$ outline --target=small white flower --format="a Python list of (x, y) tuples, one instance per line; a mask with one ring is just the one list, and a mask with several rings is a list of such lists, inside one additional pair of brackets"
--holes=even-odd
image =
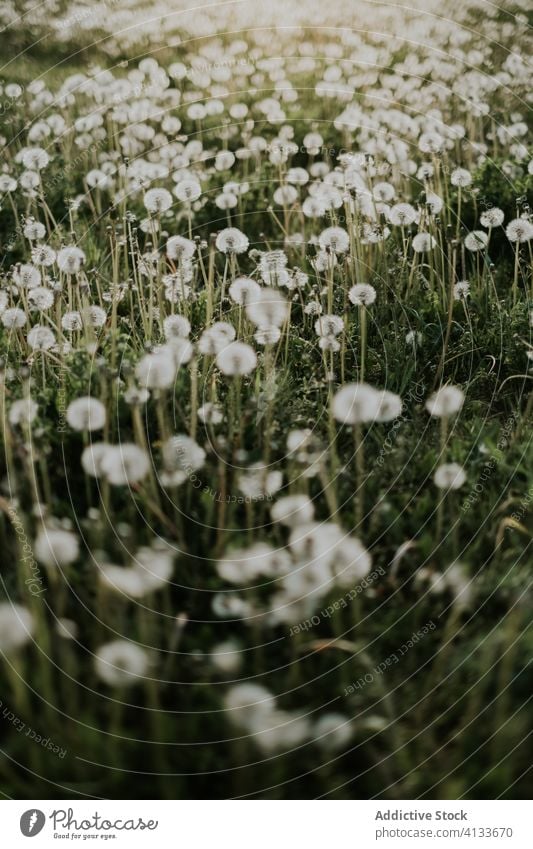
[(533, 225), (529, 220), (522, 218), (518, 218), (508, 222), (506, 229), (506, 234), (509, 240), (514, 243), (524, 243), (531, 240), (533, 237)]
[(244, 375), (250, 374), (255, 368), (257, 364), (257, 357), (255, 352), (252, 347), (245, 343), (236, 341), (226, 345), (217, 355), (216, 360), (217, 365), (221, 372), (227, 376)]
[(150, 353), (145, 355), (136, 366), (135, 373), (140, 386), (149, 389), (166, 389), (172, 386), (176, 377), (176, 366), (173, 358), (168, 351), (165, 353)]
[(312, 503), (306, 495), (296, 495), (292, 496), (287, 496), (278, 500), (271, 508), (271, 517), (273, 521), (286, 525), (290, 527), (307, 523), (313, 520), (314, 512), (314, 508)]
[(458, 463), (450, 463), (439, 466), (436, 470), (434, 476), (434, 483), (438, 488), (448, 490), (455, 490), (460, 488), (466, 481), (466, 475), (463, 468)]
[(45, 326), (36, 325), (28, 332), (27, 339), (28, 345), (34, 350), (46, 351), (55, 345), (56, 341), (55, 335), (50, 328)]
[(468, 187), (472, 182), (472, 176), (470, 172), (465, 169), (461, 168), (456, 168), (451, 174), (450, 181), (453, 186), (463, 188)]
[(75, 246), (69, 246), (61, 249), (57, 255), (57, 263), (59, 268), (64, 274), (73, 275), (79, 272), (85, 260), (85, 255), (83, 251)]
[(477, 252), (483, 250), (488, 245), (488, 235), (483, 231), (477, 230), (467, 234), (464, 240), (464, 244), (466, 249), (472, 252)]
[(149, 655), (139, 646), (125, 640), (116, 640), (100, 647), (95, 654), (95, 670), (99, 678), (105, 683), (111, 686), (131, 686), (147, 675), (150, 667)]
[(339, 388), (333, 399), (333, 414), (336, 420), (344, 424), (353, 425), (360, 423), (366, 423), (375, 421), (380, 411), (381, 396), (379, 392), (371, 386), (365, 383), (351, 383)]
[(73, 401), (68, 405), (66, 413), (66, 419), (68, 423), (74, 430), (81, 431), (92, 431), (101, 429), (104, 425), (106, 420), (106, 410), (104, 404), (100, 401), (89, 396), (84, 396)]
[(449, 385), (442, 387), (430, 396), (426, 404), (426, 408), (430, 415), (437, 417), (449, 417), (458, 413), (461, 409), (465, 399), (463, 391), (458, 387)]
[(216, 245), (217, 249), (226, 254), (239, 254), (244, 252), (248, 249), (249, 241), (245, 234), (236, 228), (231, 227), (223, 230), (219, 233), (216, 239)]
[(52, 567), (57, 566), (62, 567), (70, 564), (78, 558), (79, 552), (79, 542), (77, 537), (70, 531), (45, 526), (39, 533), (34, 544), (34, 551), (36, 559), (48, 566)]
[(2, 316), (2, 325), (8, 329), (15, 329), (23, 327), (27, 321), (27, 317), (24, 311), (19, 308), (8, 308), (3, 311)]
[(172, 205), (172, 196), (168, 190), (161, 188), (154, 188), (147, 191), (143, 199), (144, 205), (148, 212), (159, 214), (168, 210)]
[(119, 445), (110, 447), (103, 455), (99, 464), (102, 475), (114, 486), (129, 485), (138, 483), (146, 477), (150, 468), (150, 461), (145, 451), (133, 443), (122, 443)]
[(14, 401), (9, 410), (8, 417), (9, 421), (12, 426), (29, 426), (34, 420), (38, 413), (38, 404), (30, 397)]
[(424, 232), (419, 232), (413, 237), (412, 244), (413, 250), (417, 253), (429, 252), (430, 250), (434, 249), (437, 243), (435, 239), (431, 234)]
[(369, 306), (375, 302), (377, 295), (375, 288), (368, 284), (356, 284), (348, 291), (348, 296), (351, 303), (357, 306)]
[(20, 649), (28, 642), (34, 633), (35, 627), (33, 616), (28, 609), (18, 604), (13, 604), (9, 602), (0, 602), (0, 651), (7, 655)]

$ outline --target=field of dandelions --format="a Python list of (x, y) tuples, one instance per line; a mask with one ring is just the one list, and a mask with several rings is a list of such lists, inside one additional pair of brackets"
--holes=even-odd
[(398, 7), (372, 2), (226, 4), (181, 14), (170, 4), (55, 2), (2, 4), (3, 53), (0, 77), (0, 406), (1, 412), (0, 791), (14, 798), (528, 798), (532, 689), (530, 607), (533, 472), (531, 447), (533, 271), (530, 35), (526, 7), (430, 0)]

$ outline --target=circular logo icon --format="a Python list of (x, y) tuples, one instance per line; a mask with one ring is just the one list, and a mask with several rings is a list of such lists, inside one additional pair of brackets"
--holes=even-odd
[(44, 826), (46, 819), (45, 815), (41, 810), (35, 809), (30, 809), (23, 813), (20, 819), (20, 829), (23, 835), (27, 837), (33, 837), (40, 833)]

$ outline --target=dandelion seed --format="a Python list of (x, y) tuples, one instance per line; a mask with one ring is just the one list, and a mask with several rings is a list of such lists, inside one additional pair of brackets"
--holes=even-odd
[(57, 255), (57, 263), (59, 268), (64, 274), (71, 275), (77, 274), (85, 261), (85, 255), (82, 250), (74, 246), (70, 247), (66, 247), (61, 249)]
[(488, 235), (483, 231), (472, 231), (471, 233), (467, 234), (464, 240), (464, 244), (466, 249), (472, 252), (477, 252), (485, 249), (488, 243)]
[(102, 429), (106, 420), (106, 412), (104, 404), (100, 401), (89, 396), (77, 398), (68, 405), (66, 413), (66, 419), (68, 423), (74, 430), (81, 431), (92, 431)]
[(375, 421), (380, 411), (381, 397), (379, 392), (366, 383), (352, 383), (347, 384), (337, 391), (333, 399), (333, 414), (336, 420), (344, 424), (353, 425)]
[(515, 243), (524, 243), (530, 241), (533, 237), (533, 224), (528, 220), (524, 218), (518, 218), (508, 222), (506, 229), (506, 235), (510, 242)]
[(48, 350), (54, 346), (56, 341), (55, 335), (51, 329), (44, 326), (36, 325), (28, 332), (27, 339), (28, 345), (34, 350), (44, 351)]
[(78, 559), (79, 553), (79, 542), (77, 537), (69, 531), (45, 526), (39, 533), (34, 544), (34, 552), (36, 559), (47, 566), (52, 567), (58, 566), (63, 567), (69, 565)]
[(102, 681), (110, 686), (118, 687), (131, 686), (147, 676), (150, 666), (149, 655), (140, 647), (124, 640), (116, 640), (100, 647), (95, 654), (95, 672)]
[(32, 637), (35, 630), (34, 618), (28, 609), (18, 604), (13, 604), (9, 602), (0, 602), (0, 649), (4, 654), (8, 655), (21, 649)]
[(221, 349), (217, 355), (216, 360), (217, 365), (223, 374), (230, 376), (240, 376), (250, 374), (255, 368), (257, 364), (257, 357), (253, 348), (245, 343), (239, 342), (232, 342)]
[(147, 191), (143, 199), (144, 205), (148, 212), (151, 213), (160, 214), (168, 210), (172, 205), (172, 195), (166, 189), (160, 188), (154, 188)]
[(435, 248), (437, 243), (435, 239), (430, 233), (420, 232), (415, 235), (412, 241), (412, 246), (415, 253), (423, 253), (428, 252)]
[(217, 249), (226, 254), (240, 254), (246, 251), (249, 245), (249, 241), (245, 234), (236, 228), (226, 228), (219, 233), (216, 239), (216, 245)]
[(150, 468), (150, 461), (145, 451), (133, 443), (123, 443), (118, 446), (112, 446), (104, 453), (99, 462), (99, 467), (102, 475), (114, 486), (131, 485), (138, 483), (146, 477)]
[(449, 385), (442, 387), (434, 393), (430, 397), (426, 403), (426, 408), (430, 415), (440, 418), (443, 417), (447, 418), (457, 414), (462, 408), (465, 398), (464, 394), (459, 387)]
[(463, 468), (456, 463), (450, 463), (439, 466), (435, 472), (434, 477), (434, 483), (438, 488), (446, 490), (455, 490), (460, 488), (466, 481), (466, 475)]
[(273, 521), (289, 526), (300, 525), (312, 521), (314, 514), (314, 509), (312, 503), (306, 495), (295, 495), (293, 496), (287, 496), (277, 501), (271, 508), (271, 517)]
[(356, 284), (348, 291), (348, 296), (351, 303), (357, 306), (370, 306), (375, 302), (377, 295), (376, 291), (373, 286), (366, 284)]
[(10, 406), (8, 416), (9, 421), (12, 426), (29, 426), (35, 419), (38, 413), (38, 405), (32, 398), (25, 398), (16, 401)]

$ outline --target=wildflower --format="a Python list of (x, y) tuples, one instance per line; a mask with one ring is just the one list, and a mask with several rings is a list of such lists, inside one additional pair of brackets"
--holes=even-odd
[(337, 751), (346, 747), (352, 738), (353, 730), (350, 720), (346, 717), (340, 714), (331, 712), (323, 715), (315, 722), (313, 729), (313, 738), (320, 747), (329, 752)]
[(344, 424), (352, 425), (374, 421), (379, 414), (380, 410), (381, 397), (379, 392), (366, 383), (351, 383), (345, 385), (338, 390), (333, 399), (333, 414), (336, 420)]
[(530, 241), (533, 237), (533, 224), (528, 220), (524, 218), (518, 218), (508, 222), (506, 229), (506, 235), (510, 242), (515, 243), (524, 243)]
[(464, 243), (466, 249), (472, 252), (476, 252), (485, 249), (488, 243), (488, 235), (483, 231), (475, 230), (465, 236)]
[(167, 389), (173, 385), (176, 375), (176, 364), (168, 352), (163, 353), (150, 353), (145, 355), (138, 363), (136, 367), (135, 372), (138, 381), (141, 386), (148, 389)]
[(104, 404), (100, 401), (89, 396), (84, 396), (73, 401), (68, 405), (66, 413), (66, 419), (68, 423), (74, 430), (83, 431), (91, 431), (100, 429), (104, 426), (106, 419), (106, 412)]
[(414, 237), (412, 241), (412, 246), (415, 253), (421, 253), (428, 252), (433, 249), (434, 249), (437, 243), (435, 239), (431, 234), (424, 232), (419, 232)]
[(23, 327), (27, 321), (27, 317), (24, 311), (19, 308), (8, 308), (3, 311), (2, 316), (2, 322), (3, 326), (9, 329), (15, 329)]
[(170, 315), (165, 318), (163, 324), (164, 331), (166, 339), (181, 338), (185, 338), (189, 336), (191, 329), (190, 321), (185, 316), (177, 315)]
[(23, 264), (18, 267), (13, 276), (14, 281), (20, 286), (26, 289), (31, 289), (40, 285), (41, 281), (41, 274), (37, 267), (30, 264)]
[(402, 410), (402, 399), (397, 395), (387, 390), (382, 390), (378, 392), (379, 398), (379, 406), (375, 421), (382, 422), (392, 421), (400, 415)]
[(430, 415), (440, 418), (442, 417), (447, 418), (456, 414), (460, 411), (464, 403), (464, 394), (459, 387), (449, 385), (442, 387), (430, 396), (426, 404), (426, 408)]
[(329, 227), (322, 231), (319, 237), (319, 241), (320, 247), (324, 250), (328, 250), (336, 254), (346, 253), (349, 248), (349, 237), (347, 232), (343, 229), (339, 227)]
[(246, 315), (256, 326), (262, 329), (278, 328), (285, 322), (288, 312), (288, 304), (283, 294), (278, 290), (270, 288), (268, 289), (259, 289), (253, 297), (247, 300), (246, 309)]
[(36, 266), (45, 267), (51, 267), (56, 260), (56, 252), (48, 246), (44, 245), (38, 245), (33, 248), (31, 255), (32, 261)]
[(0, 602), (0, 651), (5, 654), (8, 655), (21, 649), (31, 638), (35, 629), (35, 625), (33, 617), (29, 610), (21, 605), (8, 602)]
[(211, 664), (216, 671), (225, 675), (233, 675), (237, 673), (242, 666), (243, 654), (241, 647), (235, 640), (226, 640), (213, 647), (209, 653), (209, 659)]
[(107, 315), (104, 309), (96, 305), (89, 305), (84, 310), (83, 316), (93, 328), (99, 328), (103, 327), (107, 319)]
[(133, 443), (124, 442), (117, 446), (111, 446), (103, 455), (100, 460), (99, 465), (102, 474), (111, 484), (115, 486), (136, 484), (145, 478), (150, 468), (150, 461), (145, 451)]
[(103, 475), (102, 462), (107, 453), (111, 450), (112, 446), (105, 442), (91, 442), (84, 450), (81, 456), (81, 463), (83, 468), (86, 473), (93, 477), (99, 477)]
[(41, 148), (35, 147), (33, 148), (26, 148), (22, 151), (22, 155), (21, 157), (24, 167), (30, 170), (39, 171), (44, 169), (50, 163), (50, 158), (46, 151)]
[(85, 255), (83, 251), (75, 246), (62, 248), (57, 255), (57, 263), (59, 268), (64, 274), (71, 275), (77, 274), (80, 270), (85, 260)]
[(281, 471), (271, 470), (261, 462), (257, 462), (249, 467), (238, 476), (238, 488), (241, 493), (249, 499), (254, 499), (269, 498), (281, 488), (283, 480), (283, 475)]
[(207, 402), (199, 408), (197, 414), (199, 419), (204, 423), (214, 426), (222, 423), (224, 419), (223, 413), (220, 407), (211, 402)]
[(269, 714), (275, 707), (275, 700), (272, 694), (265, 688), (260, 685), (248, 682), (233, 686), (227, 693), (224, 702), (225, 709), (230, 713), (231, 720), (241, 724), (249, 720), (252, 716)]
[(377, 295), (376, 291), (373, 286), (366, 284), (356, 284), (349, 289), (348, 296), (351, 303), (357, 306), (369, 306), (375, 302)]
[(245, 343), (235, 341), (222, 348), (217, 355), (216, 360), (217, 365), (223, 374), (230, 376), (246, 375), (252, 372), (255, 368), (257, 364), (257, 357), (255, 352), (252, 347)]
[(71, 332), (81, 330), (83, 326), (81, 315), (78, 311), (73, 311), (65, 313), (62, 317), (61, 322), (62, 329), (67, 332)]
[(9, 421), (12, 426), (29, 426), (34, 420), (38, 413), (38, 404), (32, 399), (30, 397), (18, 400), (12, 403), (9, 409), (8, 417)]
[(179, 434), (172, 437), (164, 443), (162, 449), (163, 461), (166, 472), (171, 473), (171, 477), (167, 478), (172, 485), (178, 485), (182, 483), (196, 471), (201, 468), (204, 464), (206, 456), (204, 449), (199, 446), (194, 439), (184, 434)]
[(150, 664), (149, 657), (144, 649), (133, 643), (123, 640), (115, 640), (100, 647), (95, 654), (95, 671), (99, 678), (105, 683), (111, 686), (123, 687), (133, 685), (148, 674)]
[(237, 277), (231, 284), (228, 291), (230, 297), (237, 305), (244, 306), (249, 302), (256, 299), (259, 295), (261, 288), (259, 284), (251, 278), (243, 277)]
[(470, 290), (470, 284), (466, 281), (461, 281), (453, 285), (453, 296), (455, 300), (465, 300), (469, 294)]
[(54, 302), (54, 294), (50, 289), (40, 286), (28, 292), (28, 301), (37, 309), (42, 312), (50, 308)]
[(172, 205), (172, 195), (166, 189), (160, 188), (154, 188), (147, 191), (143, 198), (144, 205), (148, 212), (159, 214), (168, 210)]
[(406, 335), (405, 340), (406, 344), (415, 347), (421, 344), (423, 340), (423, 335), (418, 331), (410, 330)]
[(219, 233), (216, 239), (216, 245), (217, 249), (226, 254), (240, 254), (246, 251), (249, 245), (249, 241), (245, 234), (236, 228), (231, 227), (223, 230)]
[(480, 222), (483, 227), (489, 228), (501, 226), (504, 220), (504, 212), (500, 209), (496, 207), (491, 207), (483, 212), (480, 217)]
[(315, 323), (315, 331), (318, 336), (325, 337), (334, 337), (341, 334), (344, 329), (344, 322), (342, 318), (336, 315), (328, 315), (326, 314), (319, 317)]
[(195, 180), (189, 179), (179, 181), (174, 190), (174, 193), (178, 200), (184, 202), (191, 203), (195, 201), (200, 197), (202, 192), (200, 184)]
[(468, 170), (462, 168), (458, 168), (453, 170), (450, 177), (450, 181), (453, 186), (461, 188), (465, 188), (472, 184), (472, 176)]
[(43, 239), (46, 234), (46, 227), (40, 222), (30, 219), (25, 224), (23, 228), (23, 235), (30, 241), (37, 241)]
[(174, 236), (169, 238), (166, 244), (166, 252), (168, 257), (173, 260), (190, 260), (193, 256), (196, 250), (196, 244), (191, 240), (181, 236)]
[(46, 527), (45, 525), (39, 533), (34, 544), (34, 553), (37, 560), (50, 567), (57, 566), (61, 567), (66, 566), (74, 562), (79, 557), (79, 543), (78, 539), (72, 532), (58, 528)]
[(36, 325), (28, 332), (27, 339), (28, 345), (34, 350), (38, 350), (42, 351), (47, 350), (54, 346), (56, 341), (54, 333), (50, 328), (44, 326)]
[(389, 222), (396, 226), (406, 227), (416, 222), (418, 218), (417, 212), (413, 206), (407, 203), (399, 203), (390, 208), (388, 215)]
[(450, 463), (439, 466), (436, 470), (434, 476), (434, 483), (439, 489), (452, 490), (458, 489), (466, 482), (466, 475), (463, 468), (456, 463)]
[(313, 519), (314, 513), (313, 504), (306, 495), (295, 495), (293, 496), (286, 496), (278, 500), (271, 508), (271, 517), (273, 521), (289, 526), (300, 525), (309, 522)]

